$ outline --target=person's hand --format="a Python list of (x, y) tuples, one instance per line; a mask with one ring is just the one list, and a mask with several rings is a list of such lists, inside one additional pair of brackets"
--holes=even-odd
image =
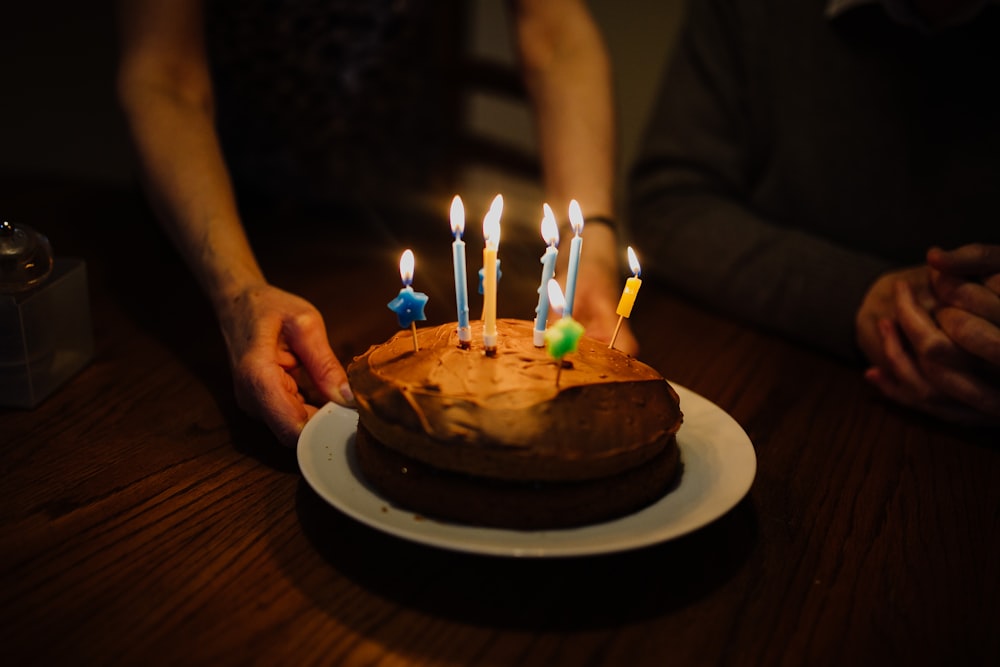
[(883, 341), (882, 320), (892, 323), (896, 322), (896, 283), (902, 282), (908, 285), (918, 301), (927, 311), (935, 307), (936, 301), (930, 286), (930, 270), (925, 266), (916, 266), (885, 273), (873, 282), (865, 296), (856, 316), (856, 335), (858, 345), (870, 363), (877, 367), (887, 366), (887, 361)]
[(885, 396), (902, 404), (948, 420), (974, 425), (1000, 424), (1000, 391), (996, 383), (997, 375), (984, 375), (981, 361), (960, 347), (937, 323), (929, 310), (919, 303), (913, 287), (901, 279), (894, 284), (895, 319), (885, 317), (878, 319), (878, 328), (882, 337), (881, 362), (866, 371), (866, 376)]
[[(596, 262), (586, 262), (581, 259), (577, 277), (576, 295), (574, 300), (573, 317), (585, 327), (586, 335), (605, 343), (610, 343), (619, 319), (616, 310), (623, 282), (613, 269)], [(614, 348), (633, 356), (637, 356), (639, 349), (638, 343), (625, 318), (615, 340)]]
[(249, 288), (236, 298), (219, 308), (219, 318), (229, 352), (237, 401), (240, 407), (250, 415), (264, 421), (284, 445), (294, 447), (302, 428), (323, 403), (331, 400), (343, 405), (353, 405), (353, 396), (343, 367), (332, 351), (321, 315), (313, 305), (301, 298), (269, 285), (264, 284)]
[[(610, 343), (619, 319), (616, 311), (624, 282), (617, 253), (617, 239), (614, 229), (604, 224), (596, 223), (584, 227), (584, 244), (577, 272), (576, 285), (572, 316), (584, 326), (586, 335), (605, 343)], [(623, 323), (614, 344), (616, 349), (636, 357), (639, 351), (639, 346), (626, 318)], [(556, 271), (565, 274), (565, 263)]]
[(937, 270), (959, 276), (983, 280), (994, 293), (1000, 293), (1000, 245), (982, 244), (969, 244), (950, 251), (946, 251), (940, 248), (931, 248), (927, 254), (928, 265)]
[(943, 331), (962, 349), (982, 361), (985, 368), (1000, 373), (1000, 245), (971, 244), (948, 252), (934, 247), (927, 254), (928, 263), (931, 267), (931, 285), (941, 305), (936, 314), (937, 321)]

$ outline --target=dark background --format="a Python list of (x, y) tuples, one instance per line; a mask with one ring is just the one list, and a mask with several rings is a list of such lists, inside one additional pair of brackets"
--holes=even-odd
[[(83, 2), (68, 0), (7, 0), (0, 4), (0, 175), (68, 175), (103, 182), (124, 182), (132, 177), (128, 142), (114, 96), (114, 74), (117, 46), (113, 1)], [(622, 3), (612, 0), (591, 0), (591, 7), (604, 30), (615, 65), (623, 164), (630, 159), (665, 57), (672, 44), (683, 0), (645, 0)], [(469, 38), (475, 52), (488, 58), (510, 62), (503, 0), (475, 0)], [(531, 142), (527, 112), (487, 101), (471, 108), (469, 122), (515, 143)]]

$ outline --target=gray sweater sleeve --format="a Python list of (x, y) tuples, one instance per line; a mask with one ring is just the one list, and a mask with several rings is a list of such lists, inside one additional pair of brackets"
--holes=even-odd
[(747, 47), (737, 3), (700, 0), (689, 4), (689, 15), (650, 120), (642, 150), (630, 176), (629, 217), (632, 239), (644, 255), (643, 272), (665, 286), (714, 309), (848, 359), (861, 360), (855, 342), (855, 314), (868, 287), (891, 263), (859, 250), (843, 246), (810, 231), (810, 220), (775, 220), (756, 199), (755, 191), (769, 168), (767, 144), (771, 121), (761, 116), (760, 105), (749, 104), (750, 95), (769, 93), (748, 87), (746, 64), (740, 53)]

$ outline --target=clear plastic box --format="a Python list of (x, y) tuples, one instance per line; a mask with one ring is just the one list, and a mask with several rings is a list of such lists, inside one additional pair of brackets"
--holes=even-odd
[(41, 284), (22, 292), (0, 293), (0, 406), (33, 408), (91, 361), (94, 354), (94, 347), (85, 262), (79, 259), (55, 258), (50, 276)]

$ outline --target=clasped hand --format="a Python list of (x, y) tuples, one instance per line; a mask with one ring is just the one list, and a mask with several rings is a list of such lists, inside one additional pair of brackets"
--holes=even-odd
[(857, 322), (858, 342), (872, 364), (865, 377), (890, 399), (948, 420), (974, 425), (1000, 425), (1000, 245), (971, 244), (949, 251), (934, 248), (928, 251), (926, 265), (883, 274), (871, 287), (859, 311)]

